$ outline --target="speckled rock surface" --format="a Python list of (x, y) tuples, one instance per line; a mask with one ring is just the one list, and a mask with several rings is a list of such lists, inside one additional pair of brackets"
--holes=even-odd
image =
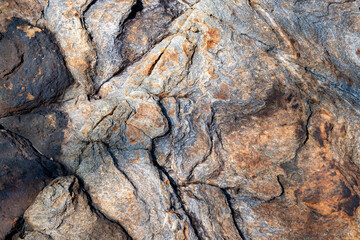
[[(4, 128), (28, 139), (32, 146), (55, 163), (61, 164), (71, 176), (58, 178), (40, 192), (33, 205), (17, 209), (18, 217), (25, 212), (24, 218), (5, 234), (18, 239), (256, 239), (360, 239), (360, 227), (360, 22), (359, 1), (237, 0), (61, 0), (19, 0), (1, 2), (0, 23), (2, 40), (10, 43), (0, 46), (7, 51), (0, 58), (0, 82), (9, 87), (8, 73), (22, 62), (19, 50), (45, 32), (53, 36), (50, 41), (59, 49), (51, 56), (63, 66), (55, 71), (70, 74), (71, 78), (61, 77), (61, 81), (45, 81), (44, 86), (34, 82), (33, 89), (46, 90), (55, 82), (57, 95), (47, 98), (32, 94), (38, 101), (29, 107), (25, 96), (6, 98), (7, 92), (0, 92), (0, 100), (19, 103), (16, 111), (0, 108), (0, 123)], [(35, 37), (20, 43), (10, 42), (11, 16), (23, 19)], [(30, 63), (25, 76), (36, 76), (38, 64), (49, 64), (45, 62)], [(41, 72), (55, 76), (52, 67)], [(68, 79), (75, 79), (70, 86)]]
[(30, 232), (41, 232), (47, 235), (52, 239), (115, 239), (130, 239), (120, 226), (105, 219), (95, 213), (89, 206), (87, 197), (80, 187), (78, 180), (73, 176), (67, 177), (60, 177), (51, 182), (37, 197), (29, 209), (25, 212), (24, 217), (28, 225), (27, 228), (32, 230), (27, 231), (25, 235), (30, 235)]
[(72, 77), (64, 65), (64, 61), (58, 47), (54, 42), (54, 39), (48, 31), (31, 25), (24, 21), (19, 19), (14, 19), (0, 40), (0, 53), (2, 57), (0, 61), (0, 117), (8, 116), (29, 111), (47, 103), (56, 100), (72, 82)]

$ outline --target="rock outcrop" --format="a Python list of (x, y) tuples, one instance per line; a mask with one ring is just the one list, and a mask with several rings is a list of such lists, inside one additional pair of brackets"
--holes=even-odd
[(16, 114), (27, 112), (46, 103), (56, 100), (72, 82), (72, 78), (65, 67), (63, 59), (52, 35), (47, 31), (38, 27), (33, 26), (20, 19), (14, 19), (0, 40), (0, 53), (2, 57), (0, 61), (0, 102), (1, 106), (0, 113), (0, 117), (4, 117)]
[(1, 217), (0, 238), (17, 239), (277, 239), (360, 239), (360, 18), (358, 1), (238, 0), (60, 0), (18, 0), (1, 2), (0, 23), (0, 122), (4, 139), (0, 145), (0, 161), (11, 162), (8, 168), (3, 167), (0, 177)]
[(0, 227), (0, 238), (2, 239), (8, 234), (12, 234), (11, 229), (18, 227), (16, 223), (22, 221), (21, 217), (26, 209), (30, 206), (37, 195), (52, 179), (59, 175), (64, 174), (61, 166), (46, 158), (37, 151), (32, 146), (28, 141), (13, 133), (0, 128), (0, 162), (1, 166), (0, 171), (0, 204), (1, 202), (0, 213), (1, 224)]

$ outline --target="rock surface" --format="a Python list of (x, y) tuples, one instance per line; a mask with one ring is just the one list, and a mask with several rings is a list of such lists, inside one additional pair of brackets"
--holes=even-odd
[(31, 229), (26, 232), (25, 239), (29, 239), (28, 235), (33, 232), (41, 232), (47, 235), (53, 240), (62, 239), (129, 239), (127, 235), (120, 226), (96, 215), (90, 208), (87, 197), (80, 187), (77, 179), (73, 176), (67, 177), (60, 177), (51, 182), (37, 197), (29, 209), (25, 212), (24, 217), (28, 225), (27, 228)]
[(41, 105), (55, 100), (71, 84), (72, 79), (66, 68), (61, 54), (58, 47), (54, 42), (54, 39), (48, 31), (31, 25), (20, 19), (15, 19), (9, 26), (7, 32), (5, 32), (0, 40), (0, 53), (2, 57), (0, 61), (0, 117), (8, 116), (29, 111)]
[[(30, 202), (51, 178), (37, 186), (26, 204), (10, 209), (1, 208), (5, 216), (25, 217), (14, 226), (2, 221), (3, 236), (26, 239), (360, 239), (360, 213), (360, 18), (358, 1), (238, 0), (81, 0), (19, 0), (1, 2), (0, 23), (1, 32), (0, 83), (0, 125), (29, 140), (35, 148), (54, 163), (61, 163), (73, 176), (57, 178), (41, 191), (30, 207)], [(21, 75), (31, 92), (31, 99), (19, 94), (22, 89), (17, 83)], [(26, 61), (38, 50), (49, 56), (49, 60)], [(44, 77), (35, 82), (39, 66)], [(7, 195), (6, 201), (17, 199), (17, 195)], [(23, 159), (22, 154), (13, 159)]]
[(0, 229), (0, 238), (3, 239), (6, 235), (10, 233), (12, 228), (15, 227), (16, 222), (20, 219), (23, 213), (31, 204), (39, 192), (54, 178), (58, 175), (62, 174), (62, 168), (55, 163), (47, 159), (35, 150), (28, 141), (13, 133), (0, 128), (0, 162), (1, 166), (0, 171), (0, 201), (1, 205), (0, 210), (0, 218), (1, 222)]

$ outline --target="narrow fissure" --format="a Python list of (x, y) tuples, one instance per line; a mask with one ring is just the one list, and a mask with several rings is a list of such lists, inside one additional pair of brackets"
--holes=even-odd
[[(198, 239), (201, 239), (200, 235), (197, 230), (194, 226), (193, 220), (191, 219), (190, 215), (186, 210), (184, 206), (184, 204), (178, 192), (178, 187), (175, 181), (174, 180), (166, 170), (166, 169), (159, 165), (157, 161), (156, 162), (156, 157), (154, 143), (156, 139), (156, 138), (152, 140), (152, 147), (150, 151), (150, 154), (153, 165), (158, 169), (159, 173), (162, 173), (167, 177), (174, 192), (176, 197), (180, 203), (182, 209), (188, 218), (191, 225), (194, 231), (194, 233)], [(168, 127), (168, 132), (163, 135), (165, 135), (171, 132), (171, 122), (169, 117), (164, 106), (159, 101), (158, 103), (161, 109), (163, 114), (167, 120), (169, 128)]]
[(230, 195), (225, 189), (221, 188), (220, 189), (223, 193), (225, 196), (226, 197), (228, 206), (231, 212), (231, 215), (235, 226), (239, 234), (242, 239), (242, 240), (246, 240), (246, 239), (243, 233), (238, 225), (236, 220), (235, 217), (235, 211), (232, 206), (231, 201), (231, 197)]
[(88, 201), (88, 204), (92, 212), (94, 212), (100, 218), (110, 222), (119, 226), (127, 236), (130, 240), (132, 240), (133, 239), (122, 225), (118, 223), (118, 222), (111, 219), (106, 216), (98, 209), (96, 207), (93, 203), (93, 202), (89, 193), (86, 191), (84, 182), (83, 181), (80, 177), (75, 174), (74, 174), (78, 180), (80, 187), (80, 188), (86, 197)]

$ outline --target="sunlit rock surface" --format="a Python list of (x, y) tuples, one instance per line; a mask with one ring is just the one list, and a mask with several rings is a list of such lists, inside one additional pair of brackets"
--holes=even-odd
[[(5, 0), (0, 3), (0, 125), (5, 138), (0, 145), (0, 161), (11, 161), (10, 167), (2, 166), (0, 188), (0, 238), (15, 239), (312, 239), (360, 239), (360, 20), (360, 1), (236, 0), (23, 0), (11, 1)], [(33, 175), (42, 180), (28, 180)], [(45, 163), (54, 165), (51, 171)], [(26, 174), (20, 177), (18, 168)]]

